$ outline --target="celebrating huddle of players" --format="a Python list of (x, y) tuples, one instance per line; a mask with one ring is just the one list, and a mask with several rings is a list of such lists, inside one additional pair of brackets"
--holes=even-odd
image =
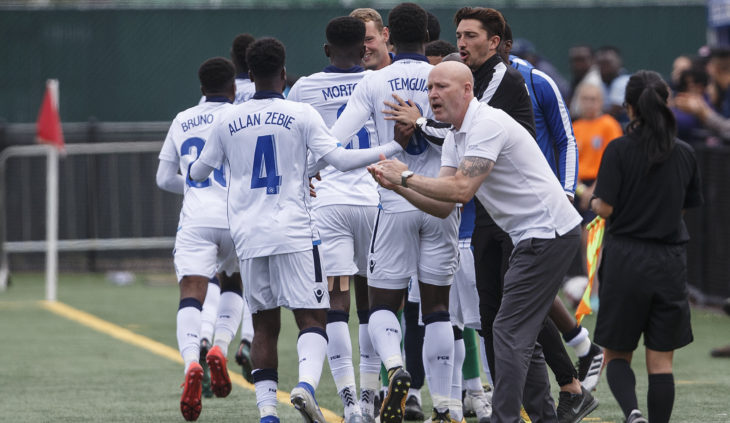
[[(320, 72), (298, 80), (286, 97), (285, 48), (277, 39), (240, 36), (234, 41), (233, 62), (222, 58), (209, 59), (199, 67), (202, 103), (177, 114), (159, 157), (158, 186), (184, 195), (174, 252), (175, 269), (181, 286), (176, 335), (186, 369), (180, 408), (186, 421), (199, 418), (204, 387), (220, 398), (231, 393), (226, 354), (240, 323), (243, 337), (236, 358), (255, 387), (261, 423), (277, 422), (277, 349), (281, 305), (293, 311), (298, 327), (299, 382), (291, 392), (291, 401), (307, 422), (325, 422), (314, 395), (327, 357), (348, 423), (423, 419), (419, 390), (424, 378), (409, 372), (421, 359), (433, 404), (431, 422), (461, 422), (469, 411), (481, 422), (519, 422), (522, 407), (534, 421), (578, 422), (599, 405), (590, 393), (597, 383), (604, 354), (573, 319), (561, 325), (555, 296), (579, 244), (581, 218), (571, 205), (577, 165), (570, 121), (556, 117), (563, 136), (550, 127), (550, 107), (564, 107), (559, 96), (547, 101), (530, 94), (519, 71), (503, 58), (505, 20), (495, 9), (462, 7), (455, 16), (460, 57), (432, 66), (423, 47), (430, 39), (428, 13), (414, 3), (403, 3), (390, 10), (387, 29), (374, 9), (357, 9), (349, 16), (332, 19), (326, 29), (325, 53), (332, 63)], [(404, 362), (399, 309), (417, 302), (414, 316), (417, 352)], [(359, 329), (360, 387), (357, 391), (348, 326), (351, 286), (355, 292)], [(474, 329), (482, 334), (494, 389), (493, 399), (481, 386)], [(542, 352), (555, 359), (561, 392), (557, 410), (551, 396)], [(539, 142), (544, 131), (553, 142), (565, 145), (558, 162), (545, 160)], [(558, 328), (581, 359), (578, 371), (567, 358)], [(491, 232), (477, 244), (477, 230)], [(496, 262), (496, 273), (482, 256)], [(537, 137), (534, 117), (540, 113)], [(381, 378), (381, 362), (388, 375)]]

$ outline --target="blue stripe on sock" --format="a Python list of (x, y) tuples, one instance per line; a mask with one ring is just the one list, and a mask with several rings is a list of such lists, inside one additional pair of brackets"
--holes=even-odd
[(254, 383), (269, 380), (273, 381), (278, 383), (278, 373), (276, 369), (270, 368), (266, 368), (264, 369), (256, 369), (252, 371), (252, 375)]
[(450, 322), (450, 317), (449, 312), (445, 311), (439, 311), (435, 312), (428, 313), (423, 315), (422, 318), (424, 325), (427, 325), (431, 323), (440, 322)]
[(328, 343), (328, 337), (325, 330), (323, 328), (315, 327), (310, 327), (301, 330), (298, 335), (298, 338), (307, 333), (313, 333), (321, 335)]
[(329, 310), (327, 313), (327, 323), (342, 322), (349, 323), (349, 313), (341, 310)]
[(200, 311), (202, 311), (202, 303), (198, 300), (195, 298), (189, 297), (187, 297), (180, 300), (178, 310), (180, 310), (187, 307), (192, 307), (196, 308)]

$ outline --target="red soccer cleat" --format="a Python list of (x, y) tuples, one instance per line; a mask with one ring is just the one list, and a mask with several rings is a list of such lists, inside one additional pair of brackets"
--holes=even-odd
[(232, 389), (232, 386), (229, 374), (227, 368), (227, 361), (219, 346), (214, 346), (208, 353), (206, 357), (210, 373), (211, 383), (211, 389), (216, 397), (225, 397), (229, 395)]
[(183, 387), (183, 391), (180, 402), (180, 406), (183, 417), (188, 421), (193, 421), (197, 420), (201, 412), (202, 406), (201, 402), (203, 371), (202, 366), (196, 362), (190, 364), (186, 373)]

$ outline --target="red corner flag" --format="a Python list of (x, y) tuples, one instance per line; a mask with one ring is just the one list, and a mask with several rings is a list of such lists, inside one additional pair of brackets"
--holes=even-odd
[(46, 83), (46, 90), (37, 120), (37, 141), (41, 143), (46, 143), (54, 145), (63, 151), (65, 143), (60, 120), (59, 109), (59, 99), (58, 80), (54, 79), (49, 79)]

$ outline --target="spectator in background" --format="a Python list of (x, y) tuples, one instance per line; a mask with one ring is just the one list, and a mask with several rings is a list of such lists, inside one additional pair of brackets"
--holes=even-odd
[(723, 117), (730, 118), (730, 47), (724, 46), (711, 48), (707, 69), (711, 82), (709, 88), (710, 101), (714, 109)]
[(551, 63), (538, 54), (534, 45), (526, 39), (517, 38), (513, 40), (511, 54), (516, 56), (529, 62), (532, 66), (550, 76), (557, 85), (561, 95), (564, 98), (568, 98), (569, 91), (570, 87), (568, 83)]
[[(711, 107), (708, 93), (709, 77), (704, 68), (701, 64), (697, 64), (681, 72), (677, 79), (675, 88), (677, 95), (672, 110), (677, 120), (678, 137), (683, 140), (692, 144), (703, 143), (719, 135), (719, 131), (710, 129), (706, 123), (711, 112), (715, 114)], [(725, 120), (720, 116), (718, 116), (720, 121)], [(716, 144), (716, 140), (710, 142)]]
[(680, 55), (673, 61), (672, 70), (670, 75), (670, 79), (669, 83), (672, 90), (676, 92), (680, 83), (680, 77), (683, 72), (690, 69), (692, 67), (693, 63), (692, 59), (685, 55)]
[(628, 124), (629, 118), (622, 106), (624, 99), (625, 89), (630, 76), (623, 67), (620, 51), (615, 46), (604, 46), (596, 50), (596, 59), (602, 82), (603, 90), (604, 112), (611, 114), (617, 120), (623, 125)]
[(593, 49), (587, 45), (578, 45), (569, 48), (569, 59), (571, 76), (569, 97), (565, 97), (569, 100), (569, 105), (571, 116), (574, 120), (582, 116), (577, 99), (578, 86), (583, 82), (590, 83), (597, 85), (601, 84), (600, 74), (595, 64)]
[(600, 86), (586, 82), (579, 85), (577, 92), (577, 100), (583, 113), (581, 118), (576, 120), (573, 124), (573, 128), (578, 148), (579, 165), (578, 178), (579, 182), (576, 191), (576, 205), (583, 218), (584, 225), (590, 222), (596, 215), (590, 210), (589, 203), (594, 191), (598, 170), (604, 150), (610, 141), (623, 135), (620, 124), (610, 115), (603, 112), (602, 108), (603, 102), (603, 93)]
[(434, 66), (442, 61), (444, 57), (452, 53), (458, 53), (458, 49), (452, 44), (446, 41), (442, 40), (437, 40), (429, 43), (425, 46), (425, 54), (428, 59), (430, 64), (434, 65)]

